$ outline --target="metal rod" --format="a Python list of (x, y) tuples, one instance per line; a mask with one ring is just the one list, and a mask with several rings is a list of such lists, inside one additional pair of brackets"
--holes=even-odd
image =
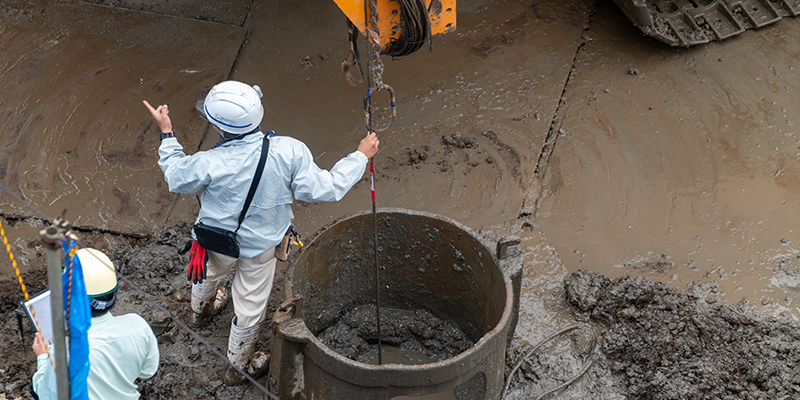
[[(375, 41), (371, 31), (378, 32), (377, 21), (377, 9), (376, 0), (367, 0), (364, 2), (365, 20), (365, 36), (367, 43), (367, 47), (371, 50), (367, 52), (368, 75), (367, 80), (367, 94), (364, 101), (368, 133), (373, 132), (373, 122), (371, 106), (371, 89), (374, 82), (373, 75), (376, 59), (380, 63), (380, 58), (379, 51), (375, 52), (375, 46), (379, 46)], [(377, 218), (375, 184), (374, 174), (375, 170), (374, 157), (370, 159), (370, 175), (373, 217), (373, 241), (375, 272), (376, 325), (377, 329), (378, 353), (378, 365), (382, 365), (381, 321), (380, 320), (380, 294), (378, 250)]]
[(51, 299), (52, 323), (54, 334), (55, 359), (58, 400), (70, 400), (70, 389), (66, 343), (65, 321), (63, 301), (62, 274), (60, 252), (60, 243), (63, 238), (58, 228), (51, 226), (43, 231), (42, 237), (45, 244), (45, 249), (47, 264), (47, 273)]
[(373, 224), (374, 229), (373, 234), (374, 261), (375, 267), (375, 288), (376, 310), (377, 333), (378, 349), (378, 365), (382, 365), (382, 352), (381, 333), (380, 304), (380, 291), (379, 274), (378, 251), (377, 216), (374, 183), (374, 159), (370, 159), (371, 186), (372, 198)]

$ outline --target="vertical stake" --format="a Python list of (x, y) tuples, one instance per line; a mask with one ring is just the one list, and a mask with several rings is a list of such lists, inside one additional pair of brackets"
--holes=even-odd
[(64, 238), (63, 233), (55, 226), (51, 226), (40, 232), (45, 248), (47, 267), (48, 285), (50, 290), (52, 317), (52, 324), (54, 332), (54, 339), (58, 400), (70, 400), (70, 389), (66, 343), (66, 336), (63, 300), (62, 273), (60, 253), (61, 243)]
[(378, 226), (377, 222), (376, 199), (374, 183), (374, 174), (375, 170), (374, 165), (374, 158), (370, 160), (371, 188), (372, 200), (373, 222), (373, 245), (374, 253), (375, 275), (375, 287), (376, 309), (377, 334), (378, 348), (378, 365), (382, 365), (382, 351), (381, 334), (380, 305), (379, 273), (378, 252), (378, 237), (377, 230)]

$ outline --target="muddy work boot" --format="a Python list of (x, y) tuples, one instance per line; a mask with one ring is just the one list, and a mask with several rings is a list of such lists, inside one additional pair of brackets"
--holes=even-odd
[[(243, 328), (236, 327), (236, 317), (232, 321), (228, 345), (228, 351), (227, 356), (229, 361), (234, 365), (250, 375), (254, 378), (257, 378), (265, 373), (269, 365), (270, 356), (264, 352), (255, 352), (255, 346), (260, 334), (261, 328), (261, 323), (257, 324), (251, 327)], [(235, 369), (229, 366), (226, 371), (222, 381), (229, 386), (238, 385), (244, 382), (246, 378)]]
[(217, 283), (204, 282), (192, 285), (192, 293), (191, 304), (193, 312), (193, 316), (192, 325), (196, 327), (202, 326), (212, 316), (216, 315), (225, 308), (229, 300), (229, 295), (224, 287), (219, 288)]

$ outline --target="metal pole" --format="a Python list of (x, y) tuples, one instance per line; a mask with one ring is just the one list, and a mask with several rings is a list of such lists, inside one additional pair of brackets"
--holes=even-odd
[(378, 345), (378, 365), (382, 365), (382, 345), (381, 341), (380, 296), (379, 266), (378, 261), (378, 236), (377, 229), (378, 229), (374, 182), (374, 159), (370, 159), (371, 186), (372, 198), (373, 230), (373, 243), (375, 272), (375, 288), (376, 310), (377, 339)]
[(62, 265), (59, 251), (63, 237), (63, 233), (53, 225), (40, 232), (44, 243), (47, 263), (47, 273), (51, 299), (52, 321), (54, 336), (55, 358), (58, 400), (70, 400), (70, 393), (66, 340), (65, 322), (63, 300), (62, 275)]

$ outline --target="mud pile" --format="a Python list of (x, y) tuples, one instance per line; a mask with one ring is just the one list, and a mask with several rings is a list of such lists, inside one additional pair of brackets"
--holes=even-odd
[[(441, 361), (455, 356), (469, 349), (474, 343), (465, 333), (448, 321), (440, 319), (430, 312), (423, 309), (412, 311), (381, 307), (381, 342), (397, 347), (404, 352), (423, 353), (435, 361)], [(325, 329), (318, 337), (327, 346), (340, 354), (357, 361), (367, 363), (377, 359), (377, 332), (375, 320), (376, 308), (374, 303), (353, 308), (346, 313), (332, 326)]]
[[(141, 315), (151, 326), (159, 342), (160, 360), (159, 370), (153, 378), (138, 382), (142, 400), (163, 399), (247, 399), (258, 398), (260, 391), (250, 384), (230, 387), (223, 384), (222, 379), (227, 365), (130, 286), (120, 280), (117, 303), (111, 312), (115, 315), (134, 313)], [(106, 250), (120, 272), (156, 302), (188, 325), (191, 320), (190, 294), (192, 284), (186, 280), (185, 272), (192, 240), (187, 226), (167, 231), (144, 247), (137, 241), (133, 246), (118, 250)], [(4, 320), (0, 330), (0, 355), (0, 399), (30, 399), (28, 392), (32, 376), (36, 368), (35, 357), (30, 347), (33, 333), (25, 322), (24, 343), (20, 338), (13, 312), (17, 299), (7, 295), (0, 295)], [(212, 318), (200, 327), (193, 327), (202, 338), (225, 354), (227, 347), (227, 339), (234, 308), (230, 302), (221, 314)], [(285, 263), (277, 263), (276, 282), (268, 309), (268, 320), (283, 296), (282, 283), (285, 272)], [(35, 276), (26, 277), (26, 282), (38, 289), (47, 284), (43, 271), (37, 271)], [(256, 349), (269, 351), (271, 331), (264, 328)], [(90, 240), (87, 245), (103, 248), (99, 237), (95, 244)], [(232, 274), (221, 283), (229, 287)]]
[(625, 276), (613, 280), (592, 272), (580, 270), (565, 279), (566, 299), (586, 316), (605, 327), (601, 347), (612, 371), (621, 375), (629, 397), (637, 399), (782, 399), (797, 398), (800, 390), (800, 324), (772, 319), (761, 320), (748, 314), (743, 301), (735, 306), (705, 304), (697, 297), (656, 282)]
[[(120, 305), (115, 313), (135, 312), (143, 316), (151, 325), (158, 339), (161, 359), (158, 373), (153, 378), (140, 382), (141, 399), (185, 399), (208, 398), (243, 399), (258, 398), (260, 392), (252, 384), (228, 387), (221, 381), (227, 365), (220, 359), (135, 291), (126, 286), (121, 286)], [(149, 245), (133, 249), (121, 256), (122, 272), (165, 308), (187, 324), (191, 321), (191, 283), (187, 281), (185, 273), (192, 241), (188, 228), (181, 230), (168, 230)], [(212, 318), (200, 327), (192, 327), (205, 340), (225, 355), (227, 348), (227, 338), (234, 313), (231, 301), (221, 314)], [(283, 295), (280, 289), (285, 271), (285, 263), (278, 263), (276, 270), (276, 280), (267, 314), (269, 319)], [(271, 340), (270, 329), (265, 328), (262, 333), (256, 349), (268, 351)], [(220, 285), (230, 288), (231, 274)]]

